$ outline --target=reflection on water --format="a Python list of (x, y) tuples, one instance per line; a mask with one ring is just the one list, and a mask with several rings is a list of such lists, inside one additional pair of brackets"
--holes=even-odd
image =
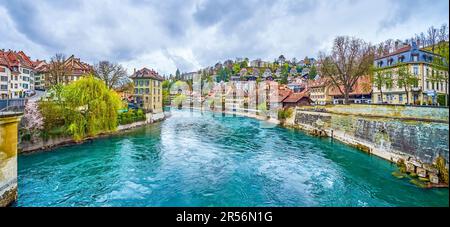
[(172, 111), (172, 116), (165, 121), (110, 138), (101, 139), (80, 145), (60, 148), (54, 151), (19, 157), (19, 191), (18, 206), (449, 206), (448, 189), (423, 190), (412, 185), (406, 180), (399, 180), (390, 175), (396, 169), (390, 163), (329, 139), (311, 137), (300, 132), (279, 127), (271, 128), (261, 128), (258, 120), (219, 114), (184, 111)]

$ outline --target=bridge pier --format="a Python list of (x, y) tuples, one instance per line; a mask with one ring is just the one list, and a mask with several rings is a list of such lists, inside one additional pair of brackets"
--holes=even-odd
[(17, 155), (18, 133), (18, 125), (21, 119), (22, 113), (7, 113), (2, 112), (0, 115), (0, 207), (8, 206), (17, 199)]

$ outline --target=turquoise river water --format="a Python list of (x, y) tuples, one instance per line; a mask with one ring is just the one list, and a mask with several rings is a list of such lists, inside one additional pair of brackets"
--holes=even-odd
[(261, 121), (248, 118), (207, 112), (192, 111), (172, 111), (172, 116), (165, 121), (117, 135), (78, 145), (59, 148), (53, 151), (20, 156), (18, 162), (18, 200), (16, 206), (449, 206), (449, 189), (420, 189), (404, 179), (397, 179), (390, 174), (397, 168), (385, 160), (364, 153), (339, 142), (328, 139), (312, 137), (301, 132), (280, 127), (261, 127)]

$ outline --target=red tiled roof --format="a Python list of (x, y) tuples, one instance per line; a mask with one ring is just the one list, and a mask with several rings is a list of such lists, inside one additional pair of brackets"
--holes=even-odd
[(132, 74), (130, 78), (147, 78), (162, 81), (165, 79), (159, 75), (156, 71), (148, 69), (149, 68), (144, 68), (140, 70), (139, 70)]
[(7, 66), (9, 66), (9, 63), (7, 59), (6, 54), (4, 51), (0, 50), (0, 65)]
[[(361, 77), (360, 77), (353, 87), (353, 91), (350, 92), (350, 95), (367, 95), (371, 93), (372, 91), (372, 87), (371, 83), (370, 78), (369, 76), (363, 76)], [(338, 88), (334, 86), (330, 88), (329, 93), (330, 96), (337, 96), (342, 95)], [(341, 85), (341, 89), (343, 90), (343, 88)]]
[(326, 85), (329, 81), (328, 79), (324, 78), (320, 78), (317, 80), (312, 80), (308, 81), (307, 86), (310, 87), (322, 87)]
[(287, 98), (283, 100), (283, 103), (295, 103), (302, 99), (302, 98), (306, 98), (305, 97), (309, 99), (309, 93), (306, 91), (304, 91), (300, 93), (291, 93)]
[(292, 92), (291, 90), (286, 88), (287, 89), (279, 89), (278, 94), (278, 98), (277, 102), (282, 102), (293, 93)]
[(15, 51), (10, 50), (8, 51), (0, 50), (0, 64), (6, 66), (10, 68), (15, 66), (19, 66), (29, 68), (34, 68), (33, 63), (27, 55), (22, 51), (17, 52)]
[(84, 74), (88, 73), (93, 70), (93, 67), (90, 65), (81, 61), (80, 58), (75, 58), (74, 55), (71, 55), (64, 63), (72, 72), (74, 74)]

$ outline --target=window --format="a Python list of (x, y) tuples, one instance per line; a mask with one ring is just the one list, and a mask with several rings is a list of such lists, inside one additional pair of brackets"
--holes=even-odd
[(149, 94), (149, 88), (146, 88), (145, 91), (146, 94)]
[(412, 61), (417, 62), (418, 60), (418, 55), (416, 54), (414, 55), (412, 55)]
[(381, 102), (381, 95), (378, 95), (378, 102)]
[(149, 86), (150, 82), (147, 80), (145, 83), (146, 86)]
[(22, 69), (22, 73), (26, 74), (30, 74), (30, 70), (26, 69)]
[(393, 63), (393, 58), (390, 58), (387, 63), (388, 66), (391, 66)]
[(436, 82), (436, 90), (439, 90), (439, 84), (440, 83)]
[(139, 89), (139, 94), (143, 94), (144, 93), (144, 89), (142, 88)]
[(429, 81), (427, 79), (426, 84), (426, 89), (429, 89), (430, 85), (429, 87)]
[(135, 86), (138, 86), (138, 81), (134, 81)]
[(7, 70), (3, 67), (0, 67), (0, 72), (5, 72)]
[(399, 102), (403, 102), (403, 94), (399, 94)]
[(398, 62), (403, 62), (405, 57), (402, 55), (398, 57)]
[(413, 69), (413, 74), (417, 76), (419, 72), (418, 67), (419, 66), (414, 66)]
[(0, 90), (3, 90), (4, 91), (8, 90), (8, 86), (6, 85), (0, 85)]
[(8, 81), (8, 77), (6, 76), (1, 76), (0, 79), (0, 81)]
[(139, 85), (142, 86), (143, 86), (144, 82), (141, 80), (140, 82), (139, 80)]

